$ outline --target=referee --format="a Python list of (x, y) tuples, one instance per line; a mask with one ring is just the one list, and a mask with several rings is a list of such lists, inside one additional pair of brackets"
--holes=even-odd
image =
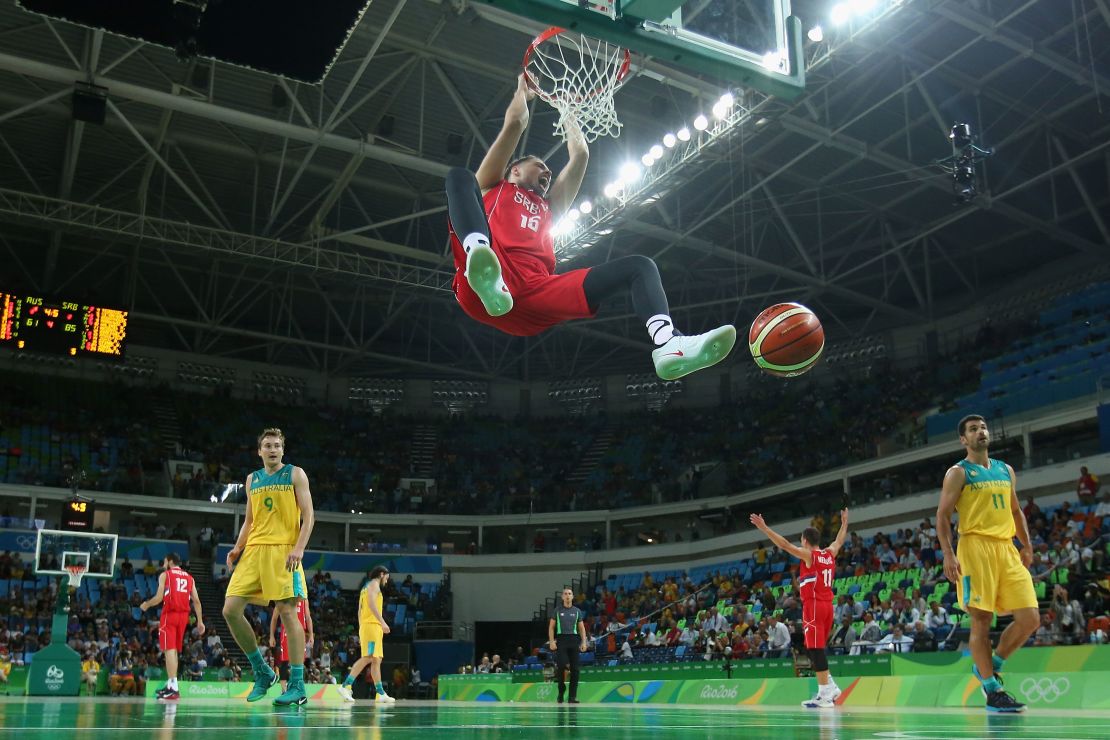
[(566, 686), (565, 681), (565, 672), (569, 663), (570, 675), (570, 690), (568, 703), (577, 704), (577, 691), (579, 680), (579, 652), (586, 652), (588, 648), (587, 636), (582, 612), (572, 604), (574, 595), (572, 589), (568, 587), (562, 590), (562, 604), (556, 607), (555, 611), (549, 622), (549, 648), (555, 653), (557, 674), (559, 682), (557, 703), (563, 703)]

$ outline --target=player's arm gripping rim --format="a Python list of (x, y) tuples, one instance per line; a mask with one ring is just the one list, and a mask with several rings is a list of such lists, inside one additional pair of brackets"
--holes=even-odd
[(233, 570), (236, 561), (242, 552), (246, 544), (250, 532), (253, 525), (253, 514), (252, 507), (250, 503), (250, 494), (252, 478), (253, 474), (248, 474), (246, 479), (244, 492), (246, 503), (244, 520), (235, 544), (232, 549), (228, 552), (226, 559), (226, 563), (229, 573)]
[(1016, 474), (1012, 467), (1007, 464), (1011, 482), (1011, 489), (1010, 506), (1015, 525), (1017, 536), (1022, 546), (1020, 553), (1022, 563), (1027, 569), (1031, 566), (1033, 558), (1033, 550), (1026, 516), (1021, 508), (1016, 490)]
[(518, 77), (516, 91), (505, 113), (503, 126), (487, 152), (475, 174), (480, 190), (484, 194), (500, 182), (524, 131), (528, 124), (530, 117), (528, 103), (535, 95), (527, 86), (522, 73)]
[(963, 487), (966, 481), (966, 477), (962, 467), (954, 465), (946, 472), (942, 485), (941, 495), (936, 516), (936, 524), (937, 534), (943, 553), (943, 567), (946, 578), (953, 583), (957, 583), (962, 574), (962, 569), (953, 548), (951, 522), (951, 518)]
[(165, 591), (165, 585), (166, 573), (164, 570), (159, 576), (156, 595), (147, 600), (143, 601), (140, 605), (140, 610), (144, 612), (151, 608), (161, 604), (163, 600)]
[(812, 566), (812, 551), (803, 549), (791, 543), (767, 525), (761, 514), (750, 514), (750, 522), (754, 525), (770, 539), (772, 543), (782, 550), (803, 561), (808, 566)]
[(292, 477), (297, 504), (301, 515), (301, 525), (300, 534), (296, 543), (287, 558), (286, 566), (287, 570), (292, 571), (303, 561), (304, 552), (311, 535), (315, 520), (314, 511), (307, 474), (299, 467), (295, 467)]
[(382, 591), (378, 580), (373, 580), (367, 587), (369, 591), (367, 601), (368, 608), (381, 626), (383, 634), (390, 634), (390, 629), (383, 616), (378, 609), (375, 596)]
[(556, 220), (569, 209), (580, 189), (588, 165), (589, 151), (586, 141), (576, 121), (568, 119), (563, 122), (570, 134), (567, 142), (568, 164), (562, 169), (552, 185), (548, 196), (552, 217)]
[(202, 610), (202, 606), (198, 592), (195, 586), (191, 590), (191, 600), (196, 616), (197, 622), (195, 627), (197, 636), (203, 636), (206, 630), (203, 620)]

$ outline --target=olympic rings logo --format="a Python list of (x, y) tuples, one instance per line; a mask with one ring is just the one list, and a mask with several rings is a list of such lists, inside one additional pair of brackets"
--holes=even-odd
[(16, 538), (16, 542), (17, 546), (20, 551), (30, 550), (34, 548), (35, 542), (35, 538), (25, 535), (21, 535)]
[(1020, 684), (1020, 691), (1029, 703), (1040, 701), (1047, 703), (1053, 703), (1070, 690), (1070, 682), (1065, 676), (1057, 679), (1043, 678), (1039, 679), (1027, 678)]

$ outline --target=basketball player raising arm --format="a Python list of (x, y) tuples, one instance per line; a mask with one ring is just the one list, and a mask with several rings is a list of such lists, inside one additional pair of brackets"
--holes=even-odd
[(835, 562), (847, 536), (848, 510), (844, 508), (841, 512), (841, 524), (835, 540), (825, 549), (820, 548), (820, 532), (814, 527), (807, 527), (802, 533), (800, 546), (792, 543), (769, 527), (760, 514), (750, 514), (750, 522), (768, 537), (777, 547), (801, 560), (798, 588), (802, 602), (805, 645), (818, 679), (819, 688), (816, 696), (802, 703), (803, 707), (811, 709), (833, 707), (841, 691), (830, 675), (826, 651), (827, 641), (833, 625), (833, 589)]
[(597, 266), (556, 274), (552, 226), (576, 198), (587, 168), (590, 151), (575, 121), (563, 121), (568, 132), (568, 163), (555, 179), (545, 161), (534, 154), (512, 158), (529, 120), (528, 103), (532, 95), (522, 74), (506, 111), (502, 128), (475, 173), (459, 166), (449, 171), (446, 182), (450, 235), (456, 270), (453, 287), (459, 305), (469, 317), (515, 336), (533, 336), (567, 321), (594, 317), (603, 299), (629, 291), (635, 311), (655, 346), (651, 356), (657, 373), (663, 379), (676, 379), (724, 360), (735, 343), (735, 328), (727, 324), (704, 334), (685, 336), (675, 329), (657, 266), (651, 259), (640, 255), (623, 256)]

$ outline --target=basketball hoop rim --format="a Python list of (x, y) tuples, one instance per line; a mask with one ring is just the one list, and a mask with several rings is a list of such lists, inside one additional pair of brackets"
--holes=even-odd
[(63, 567), (68, 573), (69, 586), (77, 588), (79, 586), (84, 575), (88, 572), (88, 568), (82, 565), (68, 565)]
[[(533, 78), (528, 68), (532, 55), (538, 46), (561, 34), (566, 33), (568, 29), (556, 26), (551, 26), (536, 36), (529, 44), (525, 51), (522, 63), (522, 69), (526, 85), (541, 99), (549, 103), (553, 102), (553, 98), (542, 90)], [(612, 89), (617, 89), (622, 85), (630, 70), (631, 64), (631, 53), (628, 48), (617, 46), (623, 51), (624, 57)], [(595, 97), (601, 91), (592, 91), (590, 97)]]

